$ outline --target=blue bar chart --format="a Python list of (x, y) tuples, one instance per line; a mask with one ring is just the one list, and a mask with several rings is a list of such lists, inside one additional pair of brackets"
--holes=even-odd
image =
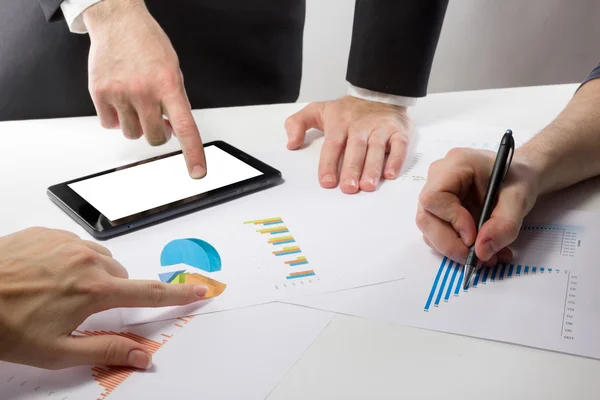
[(447, 303), (453, 297), (458, 297), (461, 292), (467, 292), (470, 290), (502, 280), (506, 280), (521, 277), (526, 275), (559, 274), (568, 274), (567, 269), (557, 269), (521, 264), (499, 264), (489, 267), (479, 267), (472, 278), (472, 283), (463, 290), (464, 272), (464, 266), (444, 257), (437, 271), (425, 303), (424, 309), (427, 313), (433, 307), (438, 307), (443, 303)]

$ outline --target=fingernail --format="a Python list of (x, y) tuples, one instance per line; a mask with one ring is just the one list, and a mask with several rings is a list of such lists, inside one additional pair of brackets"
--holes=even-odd
[(205, 296), (208, 291), (208, 287), (203, 285), (199, 285), (199, 284), (194, 286), (194, 293), (200, 298), (204, 298)]
[(357, 183), (355, 179), (347, 179), (343, 182), (348, 186), (350, 186), (355, 188), (357, 187)]
[(193, 167), (191, 175), (192, 178), (197, 179), (203, 178), (206, 174), (206, 169), (203, 167), (199, 165)]
[(490, 239), (486, 242), (485, 242), (483, 246), (484, 254), (485, 258), (488, 259), (490, 258), (498, 252), (498, 248), (494, 241)]
[(327, 174), (323, 176), (322, 181), (325, 183), (335, 183), (335, 177), (331, 174)]
[(461, 239), (466, 246), (470, 246), (470, 243), (467, 242), (467, 235), (465, 231), (463, 230), (459, 230), (459, 232), (458, 232)]
[(365, 184), (368, 184), (374, 187), (376, 187), (377, 183), (374, 178), (365, 178), (361, 181)]
[(396, 172), (393, 168), (389, 168), (388, 170), (387, 168), (386, 174), (391, 178), (395, 178), (396, 176)]
[(143, 369), (147, 369), (151, 367), (152, 363), (152, 359), (150, 355), (145, 352), (141, 350), (136, 349), (129, 352), (127, 360), (128, 365), (135, 368)]

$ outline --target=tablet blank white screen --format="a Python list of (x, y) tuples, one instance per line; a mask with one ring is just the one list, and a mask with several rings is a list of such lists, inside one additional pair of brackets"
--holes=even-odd
[(207, 146), (205, 150), (208, 173), (203, 179), (196, 180), (189, 177), (184, 158), (182, 154), (162, 159), (70, 184), (69, 187), (111, 221), (126, 217), (180, 200), (252, 178), (263, 173), (226, 152), (216, 146)]

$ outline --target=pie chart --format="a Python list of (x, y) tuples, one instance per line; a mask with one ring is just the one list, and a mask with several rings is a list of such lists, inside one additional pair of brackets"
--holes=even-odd
[(168, 266), (182, 264), (202, 270), (210, 273), (220, 271), (222, 266), (220, 255), (214, 247), (205, 241), (194, 238), (187, 238), (174, 240), (170, 242), (163, 248), (160, 259), (161, 266)]

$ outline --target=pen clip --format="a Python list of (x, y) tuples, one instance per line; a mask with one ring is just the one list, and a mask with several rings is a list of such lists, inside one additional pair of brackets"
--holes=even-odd
[(510, 141), (510, 156), (505, 167), (504, 175), (503, 176), (502, 181), (503, 183), (508, 173), (510, 165), (511, 165), (515, 149), (515, 145), (514, 140), (512, 136), (512, 132), (511, 130)]

